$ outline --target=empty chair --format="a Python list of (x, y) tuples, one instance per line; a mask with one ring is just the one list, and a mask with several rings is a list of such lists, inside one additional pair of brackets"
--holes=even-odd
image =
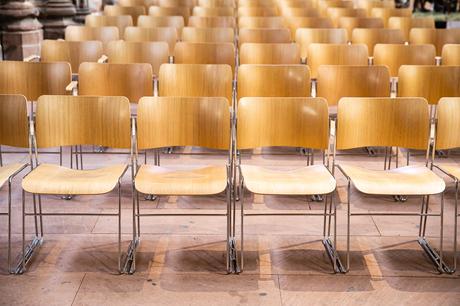
[(241, 7), (241, 5), (238, 9), (238, 17), (242, 17), (246, 16), (251, 17), (257, 17), (257, 16), (261, 17), (265, 17), (278, 16), (278, 11), (276, 7)]
[(327, 9), (326, 16), (330, 18), (333, 22), (334, 26), (337, 27), (339, 22), (340, 17), (356, 17), (365, 18), (366, 16), (366, 11), (363, 9), (343, 8), (332, 7)]
[(359, 28), (353, 30), (351, 40), (352, 44), (358, 43), (367, 45), (370, 56), (373, 56), (374, 48), (375, 44), (404, 44), (405, 41), (402, 32), (398, 29), (392, 29), (370, 28), (365, 29)]
[(174, 63), (181, 64), (226, 64), (230, 66), (234, 72), (235, 64), (235, 48), (233, 43), (201, 43), (179, 42), (175, 45), (174, 58)]
[(124, 33), (125, 28), (129, 26), (133, 26), (133, 21), (132, 17), (128, 15), (116, 16), (105, 16), (91, 15), (87, 15), (85, 19), (85, 25), (89, 27), (97, 27), (114, 26), (118, 28), (120, 36)]
[(409, 40), (411, 44), (432, 44), (436, 46), (436, 51), (438, 56), (441, 56), (443, 46), (446, 44), (460, 44), (460, 29), (457, 28), (443, 29), (415, 28), (410, 30), (410, 38)]
[(154, 16), (182, 16), (184, 19), (185, 24), (189, 23), (188, 22), (188, 18), (190, 17), (191, 13), (191, 9), (187, 7), (166, 7), (152, 6), (150, 7), (149, 8), (149, 15)]
[(123, 33), (120, 33), (117, 27), (112, 26), (104, 27), (75, 26), (74, 26), (68, 26), (65, 30), (65, 41), (79, 41), (98, 40), (105, 44), (111, 41), (120, 39), (120, 38)]
[(223, 43), (227, 42), (232, 44), (234, 41), (234, 32), (233, 28), (227, 28), (229, 27), (221, 28), (206, 28), (184, 27), (182, 35), (182, 41), (189, 42), (212, 42), (216, 43), (218, 42)]
[[(350, 266), (350, 220), (352, 216), (367, 215), (391, 216), (394, 220), (395, 216), (412, 216), (420, 218), (418, 241), (422, 248), (428, 255), (438, 259), (433, 261), (435, 268), (443, 272), (442, 250), (443, 228), (443, 201), (441, 195), (441, 208), (439, 213), (430, 210), (430, 215), (440, 217), (440, 249), (439, 253), (430, 247), (425, 235), (425, 228), (428, 209), (428, 203), (430, 196), (443, 194), (445, 187), (444, 181), (427, 167), (429, 151), (430, 120), (428, 106), (426, 100), (422, 98), (345, 98), (340, 100), (338, 107), (338, 115), (336, 143), (337, 150), (342, 150), (374, 146), (379, 147), (385, 147), (387, 153), (393, 147), (398, 147), (426, 152), (426, 159), (425, 164), (411, 165), (391, 169), (391, 163), (387, 164), (388, 154), (385, 154), (385, 162), (382, 170), (371, 169), (361, 165), (352, 165), (346, 162), (340, 163), (336, 167), (345, 177), (347, 181), (347, 234), (346, 271)], [(352, 198), (356, 197), (356, 190), (359, 195), (364, 194), (368, 200), (371, 196), (381, 196), (392, 197), (396, 195), (412, 196), (421, 199), (421, 209), (400, 211), (400, 209), (368, 209), (364, 211), (352, 212)], [(376, 207), (387, 205), (394, 207), (387, 199), (384, 203), (380, 202)], [(399, 222), (408, 223), (403, 220)], [(354, 192), (352, 197), (352, 187)]]
[(225, 97), (231, 105), (232, 101), (232, 83), (233, 77), (230, 65), (216, 64), (165, 64), (160, 67), (159, 86), (159, 96), (182, 96), (205, 97)]
[(278, 16), (274, 17), (249, 17), (245, 16), (247, 17), (240, 17), (238, 21), (238, 27), (241, 28), (284, 28), (285, 26), (285, 22), (283, 18)]
[(101, 96), (124, 96), (132, 103), (137, 103), (142, 96), (153, 96), (153, 83), (152, 79), (153, 73), (151, 64), (140, 63), (132, 64), (110, 64), (88, 63), (82, 63), (79, 70), (78, 95)]
[(312, 1), (308, 0), (281, 0), (283, 1), (278, 1), (278, 6), (283, 7), (301, 7), (299, 8), (306, 7), (314, 7), (314, 3)]
[(197, 1), (193, 0), (157, 0), (160, 7), (187, 7), (191, 8), (195, 6)]
[(409, 41), (410, 37), (410, 30), (413, 28), (435, 28), (435, 23), (433, 17), (420, 17), (416, 18), (408, 17), (390, 17), (388, 21), (388, 28), (393, 29), (400, 29), (402, 32), (406, 41)]
[(437, 104), (440, 99), (444, 97), (460, 97), (460, 66), (430, 66), (408, 65), (404, 65), (400, 67), (398, 78), (398, 96), (403, 97), (422, 97), (426, 99), (429, 104)]
[(362, 44), (349, 45), (345, 44), (318, 44), (314, 43), (309, 45), (308, 52), (308, 59), (307, 63), (310, 68), (312, 78), (316, 80), (318, 73), (318, 68), (323, 65), (360, 65), (364, 66), (368, 64), (368, 55), (367, 46)]
[(199, 0), (198, 2), (198, 6), (205, 7), (235, 7), (236, 5), (236, 1), (234, 0)]
[(120, 0), (116, 3), (121, 6), (126, 6), (130, 7), (135, 6), (144, 6), (147, 13), (149, 7), (153, 5), (158, 1), (156, 0)]
[(391, 0), (383, 0), (385, 1), (377, 0), (363, 0), (359, 1), (354, 1), (355, 3), (355, 7), (364, 9), (367, 11), (367, 15), (371, 16), (371, 12), (373, 8), (395, 8), (395, 2)]
[(347, 33), (345, 29), (319, 29), (299, 28), (296, 32), (295, 40), (300, 46), (301, 57), (304, 61), (308, 55), (308, 48), (310, 44), (315, 43), (341, 44), (346, 44), (348, 40)]
[(291, 36), (292, 40), (295, 40), (295, 37), (297, 29), (302, 28), (334, 28), (334, 25), (331, 19), (327, 17), (288, 17), (287, 19), (286, 17), (286, 22), (291, 32)]
[(390, 75), (387, 67), (383, 66), (354, 66), (332, 65), (323, 65), (318, 68), (317, 83), (317, 92), (316, 96), (326, 98), (330, 106), (334, 106), (338, 104), (339, 100), (343, 97), (390, 97)]
[(274, 43), (270, 44), (258, 43), (245, 43), (241, 45), (239, 52), (239, 63), (242, 64), (300, 64), (300, 49), (297, 43)]
[(296, 17), (319, 17), (319, 13), (317, 9), (309, 7), (305, 8), (295, 7), (283, 7), (281, 11), (283, 11), (281, 15), (287, 18)]
[[(327, 152), (329, 145), (329, 123), (327, 102), (321, 98), (309, 98), (250, 97), (240, 99), (238, 105), (238, 119), (237, 142), (238, 150), (253, 149), (263, 147), (303, 147)], [(324, 206), (325, 204), (324, 215), (315, 213), (324, 218), (324, 238), (323, 243), (329, 252), (331, 263), (335, 272), (344, 272), (335, 250), (335, 243), (326, 232), (327, 222), (334, 218), (334, 238), (335, 232), (336, 210), (332, 203), (332, 196), (336, 188), (336, 183), (326, 164), (319, 163), (315, 165), (308, 163), (305, 167), (305, 162), (301, 163), (294, 169), (287, 169), (279, 167), (279, 158), (269, 167), (265, 167), (243, 163), (238, 165), (241, 206), (241, 238), (240, 269), (244, 270), (244, 217), (251, 216), (251, 212), (244, 206), (244, 189), (255, 194), (308, 196), (313, 195), (321, 195), (325, 197)], [(289, 215), (296, 215), (304, 217), (313, 211), (300, 210), (296, 211), (290, 211)], [(270, 215), (277, 215), (276, 211), (270, 210)], [(262, 211), (256, 215), (265, 215)]]
[(151, 28), (162, 27), (174, 27), (177, 31), (178, 38), (179, 37), (180, 37), (182, 30), (184, 26), (184, 18), (181, 16), (139, 16), (138, 21), (138, 26), (141, 27)]
[[(98, 145), (127, 150), (131, 149), (131, 122), (129, 101), (124, 97), (40, 96), (37, 103), (36, 120), (36, 131), (32, 136), (35, 149), (40, 148), (50, 148), (62, 146), (81, 145)], [(121, 243), (121, 180), (129, 165), (125, 163), (107, 165), (96, 169), (78, 170), (65, 167), (50, 163), (41, 163), (22, 180), (23, 192), (27, 194), (38, 195), (40, 200), (41, 195), (51, 195), (55, 197), (63, 195), (100, 195), (109, 193), (116, 190), (118, 197), (115, 213), (87, 211), (83, 212), (81, 207), (76, 212), (72, 210), (71, 215), (96, 215), (117, 217), (117, 231), (118, 247), (117, 251), (118, 265), (118, 272), (123, 273)], [(27, 215), (33, 215), (23, 200), (22, 264), (19, 273), (25, 272), (28, 260), (40, 244), (42, 237), (35, 237), (30, 245), (27, 258), (25, 244), (25, 226), (24, 222)], [(48, 215), (58, 216), (67, 214), (61, 209), (57, 210), (54, 204), (55, 209), (51, 212), (47, 213), (45, 208), (39, 210), (40, 220)]]
[(200, 7), (198, 6), (193, 8), (193, 16), (208, 17), (227, 16), (231, 16), (231, 17), (235, 16), (235, 8), (231, 7)]
[(170, 55), (172, 55), (175, 45), (178, 39), (177, 34), (177, 30), (172, 27), (161, 27), (151, 28), (131, 27), (127, 27), (125, 31), (124, 37), (125, 41), (141, 42), (156, 41), (163, 41), (168, 43), (170, 52)]
[(406, 9), (388, 8), (372, 8), (370, 16), (371, 17), (383, 18), (382, 19), (386, 28), (388, 25), (388, 21), (390, 17), (411, 17), (412, 15), (412, 11), (410, 8)]
[(318, 9), (321, 17), (322, 16), (326, 16), (327, 14), (327, 9), (332, 7), (339, 8), (353, 8), (353, 1), (333, 0), (321, 0), (319, 1), (318, 2)]
[(434, 45), (412, 45), (390, 44), (376, 44), (374, 50), (374, 59), (373, 61), (374, 65), (386, 65), (389, 69), (391, 77), (397, 77), (400, 66), (405, 65), (434, 65), (435, 61), (436, 51)]
[(266, 6), (272, 7), (270, 6), (275, 6), (275, 2), (272, 0), (238, 0), (238, 6), (241, 7), (268, 7)]
[(306, 65), (255, 65), (248, 64), (242, 65), (238, 68), (238, 87), (237, 89), (238, 99), (245, 97), (309, 97), (310, 93), (311, 83), (309, 69)]
[(239, 32), (238, 42), (240, 46), (244, 43), (290, 43), (291, 41), (290, 33), (289, 29), (285, 28), (277, 29), (264, 29), (258, 28), (260, 29), (250, 28), (242, 28)]
[(224, 27), (235, 28), (236, 26), (236, 22), (235, 17), (229, 16), (204, 17), (198, 16), (191, 16), (189, 19), (188, 26), (191, 27), (201, 27), (205, 28), (210, 27)]
[(158, 76), (160, 64), (169, 63), (169, 45), (165, 42), (142, 42), (120, 41), (113, 41), (108, 44), (107, 50), (108, 62), (116, 64), (145, 63), (151, 64), (154, 76)]
[(380, 18), (355, 17), (340, 17), (338, 20), (338, 26), (339, 28), (343, 28), (347, 30), (348, 36), (350, 39), (352, 36), (352, 31), (356, 28), (382, 28), (384, 27), (383, 20)]
[(105, 5), (104, 8), (104, 15), (109, 16), (117, 16), (128, 15), (132, 17), (133, 23), (135, 26), (137, 23), (138, 17), (147, 13), (146, 8), (143, 6), (129, 6), (109, 5)]
[(460, 44), (446, 44), (443, 46), (442, 53), (442, 65), (460, 66)]

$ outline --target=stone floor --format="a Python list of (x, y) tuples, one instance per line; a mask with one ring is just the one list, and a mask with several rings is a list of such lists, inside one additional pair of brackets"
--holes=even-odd
[[(6, 217), (0, 217), (0, 274), (0, 305), (7, 305), (172, 305), (396, 305), (460, 305), (460, 275), (439, 275), (415, 240), (418, 233), (419, 221), (417, 217), (389, 217), (361, 216), (351, 218), (351, 270), (346, 275), (334, 274), (321, 242), (323, 221), (322, 217), (297, 217), (289, 216), (249, 217), (245, 219), (245, 271), (238, 275), (225, 275), (225, 217), (150, 217), (141, 219), (142, 239), (137, 258), (137, 272), (133, 275), (117, 275), (117, 222), (115, 217), (50, 217), (44, 218), (45, 241), (24, 275), (7, 275), (7, 255)], [(141, 201), (141, 212), (155, 212), (160, 208), (176, 213), (185, 212), (192, 208), (207, 212), (225, 212), (225, 195), (208, 197), (163, 197), (154, 201)], [(115, 212), (117, 207), (117, 193), (113, 192), (99, 197), (78, 196), (68, 202), (49, 195), (43, 198), (45, 212)], [(322, 212), (322, 203), (312, 202), (307, 197), (267, 196), (252, 196), (246, 192), (245, 206), (248, 210), (269, 211), (291, 211), (301, 209), (316, 212)], [(243, 154), (242, 162), (285, 169), (305, 165), (305, 159), (295, 150), (281, 150), (257, 151)], [(389, 197), (375, 198), (361, 195), (354, 191), (352, 195), (351, 211), (419, 211), (420, 199), (410, 197), (406, 203), (395, 202)], [(226, 156), (189, 148), (176, 148), (172, 154), (162, 154), (162, 165), (224, 164)], [(123, 180), (122, 195), (122, 213), (123, 251), (128, 248), (132, 225), (131, 187), (129, 172)], [(346, 181), (337, 173), (338, 237), (339, 252), (344, 256), (346, 225)], [(445, 209), (445, 253), (450, 264), (453, 246), (454, 220), (453, 183), (448, 181)], [(13, 188), (13, 254), (18, 254), (20, 247), (20, 179), (16, 179)], [(354, 163), (377, 169), (383, 168), (383, 158), (369, 156), (358, 150), (355, 155), (341, 155), (337, 157), (337, 163)], [(129, 161), (127, 155), (89, 154), (84, 157), (85, 169), (113, 163)], [(435, 248), (439, 247), (439, 218), (433, 217), (428, 220), (428, 235)], [(3, 154), (4, 163), (27, 159), (25, 154)], [(0, 209), (5, 212), (7, 191), (5, 185), (0, 192)], [(439, 212), (440, 197), (433, 197), (429, 211)], [(460, 155), (437, 160), (441, 163), (459, 163)], [(57, 155), (40, 154), (41, 161), (57, 162)], [(27, 237), (32, 238), (33, 218), (27, 218)], [(412, 159), (413, 163), (423, 163), (423, 155)], [(63, 161), (68, 164), (68, 153)], [(400, 161), (406, 160), (401, 152)], [(32, 200), (27, 197), (28, 208)]]

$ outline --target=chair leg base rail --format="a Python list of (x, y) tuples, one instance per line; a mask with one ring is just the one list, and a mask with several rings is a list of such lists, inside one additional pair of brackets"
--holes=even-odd
[(126, 255), (125, 261), (123, 264), (122, 274), (134, 274), (135, 270), (136, 270), (135, 263), (135, 255), (137, 248), (138, 247), (140, 243), (140, 238), (136, 238), (136, 239), (131, 241)]
[(325, 248), (327, 254), (330, 260), (333, 267), (334, 272), (337, 273), (346, 273), (347, 271), (343, 264), (342, 263), (336, 249), (334, 247), (332, 242), (330, 238), (326, 238), (322, 240), (322, 242)]
[(441, 258), (438, 252), (434, 249), (431, 246), (425, 238), (418, 238), (417, 240), (419, 244), (425, 252), (437, 270), (441, 273), (452, 273), (451, 268), (448, 267), (444, 261), (441, 261)]
[(27, 246), (25, 249), (24, 254), (19, 254), (17, 261), (16, 267), (14, 271), (15, 274), (22, 274), (26, 271), (26, 267), (29, 262), (32, 258), (35, 253), (35, 252), (43, 243), (43, 237), (40, 237), (36, 236)]
[(229, 252), (228, 257), (229, 255), (229, 268), (228, 273), (231, 274), (237, 274), (241, 272), (238, 262), (237, 257), (237, 253), (236, 240), (234, 237), (229, 239), (228, 244), (228, 248)]

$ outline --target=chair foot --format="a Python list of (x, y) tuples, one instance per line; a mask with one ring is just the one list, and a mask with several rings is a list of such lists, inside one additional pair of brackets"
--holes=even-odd
[(315, 202), (322, 202), (323, 200), (323, 196), (321, 195), (312, 195), (311, 198), (312, 201)]
[(331, 238), (324, 238), (322, 242), (324, 246), (330, 260), (335, 273), (346, 273), (347, 271), (343, 264), (342, 263), (339, 256), (330, 239)]
[(393, 197), (395, 202), (401, 202), (403, 203), (407, 201), (407, 196), (398, 195), (394, 195)]
[(235, 238), (230, 238), (230, 240), (228, 242), (229, 246), (228, 248), (229, 252), (228, 257), (229, 255), (229, 268), (227, 272), (230, 274), (236, 274), (240, 273), (240, 270), (239, 265), (237, 259), (237, 253), (236, 242)]
[(425, 252), (439, 273), (447, 273), (452, 274), (453, 272), (451, 268), (447, 266), (445, 262), (444, 261), (440, 262), (440, 257), (437, 251), (431, 247), (431, 246), (428, 241), (424, 238), (418, 238), (418, 240), (417, 240), (419, 244)]
[(144, 198), (145, 200), (150, 201), (155, 201), (157, 198), (157, 196), (152, 194), (148, 194), (150, 195), (146, 195)]
[(103, 153), (107, 151), (108, 147), (100, 146), (96, 146), (98, 147), (94, 148), (94, 152), (101, 153)]
[(62, 194), (61, 199), (66, 200), (72, 200), (73, 196), (74, 195), (63, 195)]
[(36, 236), (27, 246), (25, 250), (25, 265), (23, 265), (23, 255), (22, 253), (18, 256), (16, 262), (17, 260), (16, 266), (14, 272), (14, 274), (22, 274), (26, 271), (26, 267), (38, 248), (42, 245), (43, 241), (43, 237), (40, 237)]
[(136, 268), (135, 267), (135, 255), (137, 248), (140, 244), (140, 240), (141, 239), (137, 238), (136, 239), (131, 241), (129, 246), (128, 249), (126, 257), (124, 262), (123, 265), (122, 273), (125, 274), (134, 274)]

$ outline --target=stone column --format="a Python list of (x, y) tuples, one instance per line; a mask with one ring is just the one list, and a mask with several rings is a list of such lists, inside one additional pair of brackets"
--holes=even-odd
[(31, 55), (40, 53), (40, 43), (43, 38), (42, 24), (37, 19), (39, 11), (32, 2), (24, 0), (3, 0), (0, 4), (0, 40), (2, 45), (3, 57), (6, 60), (21, 60), (26, 57)]
[(43, 24), (44, 32), (44, 39), (55, 39), (64, 38), (65, 28), (69, 25), (74, 25), (75, 23), (73, 20), (76, 14), (76, 9), (71, 0), (48, 0), (41, 10), (40, 22)]

